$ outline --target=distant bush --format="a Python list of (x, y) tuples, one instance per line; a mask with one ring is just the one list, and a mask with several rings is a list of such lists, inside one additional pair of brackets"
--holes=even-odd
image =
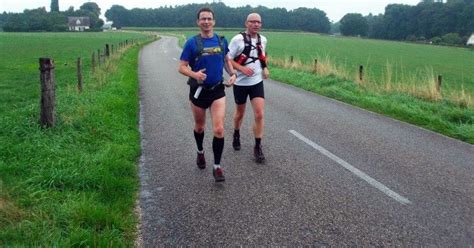
[(409, 35), (406, 39), (407, 41), (414, 42), (418, 40), (416, 36), (414, 35)]
[(442, 39), (440, 37), (436, 36), (436, 37), (431, 38), (431, 42), (434, 44), (441, 44), (442, 43)]
[(442, 36), (442, 41), (444, 44), (451, 45), (458, 45), (462, 44), (462, 39), (458, 33), (449, 33)]

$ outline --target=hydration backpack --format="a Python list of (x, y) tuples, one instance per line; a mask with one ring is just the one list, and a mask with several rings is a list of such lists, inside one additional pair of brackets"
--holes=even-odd
[(219, 50), (208, 48), (204, 48), (202, 38), (200, 34), (199, 34), (195, 36), (195, 39), (198, 50), (198, 55), (195, 59), (195, 61), (197, 61), (204, 55), (210, 54), (210, 53), (214, 54), (223, 53), (224, 55), (223, 57), (225, 58), (225, 50), (223, 42), (224, 36), (221, 36), (217, 35), (219, 46), (220, 49)]
[[(260, 34), (257, 34), (257, 41), (256, 46), (252, 46), (251, 38), (246, 32), (242, 32), (240, 33), (243, 37), (245, 46), (244, 45), (244, 49), (241, 54), (234, 58), (234, 62), (235, 61), (239, 64), (244, 66), (248, 64), (253, 63), (258, 60), (260, 61), (262, 69), (268, 66), (267, 65), (266, 57), (263, 51), (263, 47), (262, 47)], [(258, 57), (254, 57), (250, 56), (250, 53), (252, 49), (252, 47), (254, 47), (257, 51)]]

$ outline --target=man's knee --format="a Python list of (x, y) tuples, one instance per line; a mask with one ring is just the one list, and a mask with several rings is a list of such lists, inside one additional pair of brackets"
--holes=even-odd
[(219, 138), (225, 137), (224, 136), (224, 126), (222, 125), (217, 125), (213, 128), (214, 130), (213, 129), (214, 133), (214, 137), (215, 136)]
[(258, 108), (254, 110), (254, 116), (256, 121), (258, 121), (263, 120), (264, 116), (264, 112), (263, 108)]
[(258, 111), (256, 112), (255, 113), (255, 121), (262, 121), (264, 118), (264, 112), (262, 111)]
[(196, 123), (195, 126), (194, 130), (198, 133), (200, 133), (204, 132), (205, 128), (205, 125), (204, 124), (200, 124)]
[(243, 119), (244, 113), (237, 111), (236, 111), (234, 115), (234, 118), (238, 120), (239, 120)]

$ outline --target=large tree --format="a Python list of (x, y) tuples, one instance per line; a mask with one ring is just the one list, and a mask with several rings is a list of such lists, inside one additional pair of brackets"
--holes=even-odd
[(406, 38), (411, 34), (411, 30), (414, 29), (414, 25), (417, 16), (412, 13), (413, 9), (410, 5), (396, 4), (391, 4), (386, 6), (385, 10), (384, 21), (384, 27), (386, 30), (385, 34), (385, 38), (396, 40), (402, 40)]
[(98, 5), (94, 2), (87, 2), (82, 5), (79, 10), (73, 11), (75, 12), (71, 15), (74, 16), (86, 16), (90, 18), (90, 27), (92, 31), (99, 31), (101, 30), (103, 25), (104, 25), (104, 21), (103, 20), (99, 18), (101, 11)]
[(129, 26), (130, 24), (131, 19), (129, 17), (129, 12), (127, 9), (120, 5), (113, 5), (110, 9), (105, 12), (105, 17), (106, 17), (108, 21), (112, 21), (113, 22), (113, 26), (116, 27), (120, 28), (124, 26)]
[(97, 4), (98, 3), (92, 2), (87, 2), (80, 6), (80, 10), (83, 10), (94, 14), (98, 17), (100, 16), (101, 12), (101, 10)]
[(326, 13), (318, 9), (300, 8), (290, 11), (290, 28), (298, 30), (313, 32), (324, 33), (329, 33), (330, 29), (330, 23)]
[(51, 12), (59, 12), (59, 7), (58, 0), (51, 0), (50, 11)]
[(367, 36), (369, 27), (367, 19), (366, 19), (360, 14), (354, 13), (350, 13), (348, 14), (347, 14), (341, 19), (340, 24), (340, 30), (343, 35), (350, 36)]

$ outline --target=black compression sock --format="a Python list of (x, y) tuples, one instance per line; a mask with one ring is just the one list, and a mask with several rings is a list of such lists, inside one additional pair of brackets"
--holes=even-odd
[(197, 133), (196, 131), (194, 131), (194, 135), (196, 142), (198, 150), (199, 151), (203, 151), (203, 146), (204, 132), (200, 133)]
[(212, 146), (213, 151), (214, 155), (214, 164), (219, 165), (220, 163), (221, 158), (223, 150), (224, 144), (224, 138), (218, 138), (214, 136)]

